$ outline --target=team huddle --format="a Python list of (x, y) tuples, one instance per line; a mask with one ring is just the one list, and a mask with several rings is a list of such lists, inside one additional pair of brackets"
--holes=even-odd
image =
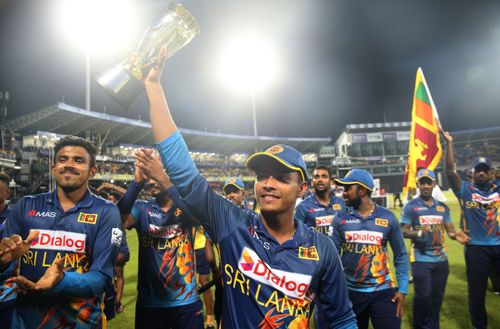
[[(315, 167), (312, 179), (314, 191), (297, 204), (307, 190), (309, 179), (306, 165), (299, 151), (285, 145), (277, 145), (247, 158), (246, 167), (255, 173), (255, 197), (259, 213), (246, 209), (241, 201), (245, 186), (236, 176), (224, 184), (225, 197), (214, 191), (195, 165), (168, 108), (160, 81), (163, 62), (159, 61), (143, 80), (149, 104), (150, 119), (160, 160), (151, 149), (143, 149), (135, 155), (135, 177), (116, 205), (89, 192), (88, 182), (96, 172), (95, 162), (96, 148), (86, 140), (72, 136), (61, 138), (55, 147), (52, 174), (58, 186), (53, 192), (25, 197), (14, 205), (1, 227), (0, 260), (0, 324), (6, 328), (98, 328), (107, 327), (102, 305), (105, 293), (113, 286), (115, 261), (124, 236), (124, 229), (137, 231), (139, 246), (136, 315), (135, 328), (204, 328), (203, 307), (197, 287), (195, 246), (198, 227), (203, 226), (206, 245), (217, 249), (218, 259), (209, 250), (205, 255), (216, 282), (215, 313), (211, 307), (205, 312), (216, 317), (218, 328), (308, 328), (312, 317), (316, 328), (367, 328), (370, 321), (375, 329), (401, 328), (405, 297), (408, 293), (410, 263), (414, 280), (413, 324), (415, 328), (439, 328), (439, 316), (449, 270), (443, 234), (465, 245), (470, 319), (474, 328), (487, 328), (485, 293), (490, 270), (500, 272), (499, 187), (491, 177), (492, 163), (481, 157), (473, 163), (472, 181), (462, 181), (454, 169), (453, 138), (447, 132), (446, 174), (463, 210), (462, 228), (458, 232), (451, 221), (449, 208), (431, 196), (437, 179), (433, 171), (421, 167), (416, 177), (419, 196), (404, 206), (400, 221), (391, 211), (373, 202), (374, 179), (368, 171), (353, 168), (342, 178), (333, 180), (343, 190), (341, 199), (332, 192), (333, 181), (328, 167)], [(153, 199), (137, 200), (141, 190), (147, 188)], [(408, 256), (404, 241), (411, 238), (411, 249)], [(390, 264), (389, 247), (393, 254), (394, 270)]]

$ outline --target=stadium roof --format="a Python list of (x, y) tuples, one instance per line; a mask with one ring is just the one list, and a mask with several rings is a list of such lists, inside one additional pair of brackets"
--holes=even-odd
[[(24, 135), (35, 134), (40, 130), (59, 134), (84, 136), (87, 131), (91, 131), (93, 135), (100, 135), (104, 145), (130, 144), (141, 145), (150, 145), (154, 143), (150, 123), (97, 112), (89, 111), (63, 103), (59, 103), (17, 118), (7, 122), (6, 124), (12, 132)], [(179, 128), (191, 151), (206, 151), (224, 154), (228, 154), (236, 152), (252, 152), (265, 149), (272, 145), (282, 143), (296, 148), (302, 152), (318, 152), (321, 146), (332, 142), (331, 138), (274, 137), (268, 136), (256, 136), (228, 134), (201, 131)]]

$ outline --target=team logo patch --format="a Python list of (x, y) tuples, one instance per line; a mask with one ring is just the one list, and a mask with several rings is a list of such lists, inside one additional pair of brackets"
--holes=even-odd
[(293, 298), (303, 298), (308, 290), (313, 276), (294, 272), (290, 272), (274, 268), (266, 263), (257, 255), (255, 251), (245, 247), (242, 252), (238, 265), (239, 270), (246, 276), (251, 279), (269, 286), (274, 289), (280, 291), (286, 295)]
[(114, 228), (112, 229), (111, 238), (111, 243), (116, 246), (118, 247), (121, 245), (123, 232), (118, 228)]
[(332, 207), (333, 210), (341, 210), (342, 208), (340, 204), (333, 204)]
[(98, 214), (91, 214), (83, 213), (81, 212), (78, 217), (77, 222), (79, 222), (89, 224), (96, 224)]
[(388, 227), (389, 221), (386, 219), (379, 218), (375, 218), (375, 225), (384, 227)]
[(436, 210), (439, 212), (445, 212), (445, 208), (442, 206), (438, 206), (440, 205), (436, 206)]
[(319, 261), (319, 256), (317, 250), (315, 246), (311, 246), (313, 247), (306, 247), (308, 248), (303, 247), (299, 247), (298, 256), (299, 258), (303, 259)]
[(179, 216), (182, 214), (182, 210), (178, 208), (177, 208), (174, 213), (174, 216), (178, 217)]
[(266, 152), (272, 154), (276, 154), (280, 153), (284, 151), (284, 148), (280, 145), (275, 145), (266, 150)]

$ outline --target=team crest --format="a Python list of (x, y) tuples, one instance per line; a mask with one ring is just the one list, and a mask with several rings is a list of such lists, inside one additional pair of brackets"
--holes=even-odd
[(178, 217), (179, 216), (182, 214), (182, 210), (178, 208), (177, 208), (174, 213), (174, 216)]
[(231, 178), (228, 183), (229, 184), (233, 184), (237, 181), (236, 180), (235, 178)]
[(299, 258), (303, 259), (319, 261), (319, 256), (317, 250), (315, 246), (311, 246), (313, 247), (306, 247), (308, 248), (303, 247), (299, 247), (298, 256)]
[(266, 150), (266, 152), (272, 154), (276, 154), (280, 153), (284, 151), (284, 148), (280, 145), (275, 145)]
[(81, 212), (78, 217), (77, 222), (79, 222), (89, 224), (96, 224), (98, 214), (91, 214), (83, 213)]
[(333, 210), (341, 210), (341, 205), (339, 204), (333, 204), (332, 207)]
[(429, 173), (429, 171), (427, 170), (423, 170), (422, 174), (423, 172), (423, 175), (428, 175)]
[(439, 212), (445, 212), (445, 208), (442, 206), (438, 206), (440, 205), (436, 206), (436, 210)]
[(375, 218), (375, 225), (384, 227), (388, 227), (389, 221), (386, 219), (379, 218)]

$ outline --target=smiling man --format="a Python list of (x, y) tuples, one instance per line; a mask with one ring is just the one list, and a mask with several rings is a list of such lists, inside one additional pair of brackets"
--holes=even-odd
[[(6, 221), (3, 235), (12, 239), (25, 239), (35, 230), (39, 232), (38, 237), (20, 259), (20, 275), (13, 278), (19, 292), (16, 302), (12, 328), (54, 328), (58, 327), (87, 328), (99, 328), (105, 324), (101, 309), (102, 297), (105, 290), (112, 285), (113, 269), (115, 254), (121, 242), (122, 233), (118, 208), (113, 204), (92, 194), (88, 188), (88, 180), (95, 175), (96, 169), (95, 162), (96, 148), (92, 143), (79, 137), (69, 136), (59, 139), (54, 148), (55, 155), (52, 173), (58, 187), (53, 192), (25, 197), (17, 202)], [(3, 276), (13, 273), (13, 263), (0, 265), (4, 271)]]
[(306, 190), (307, 175), (305, 163), (298, 151), (286, 145), (276, 145), (263, 152), (255, 153), (247, 159), (246, 166), (256, 173), (255, 196), (261, 210), (260, 215), (244, 210), (212, 190), (206, 179), (201, 176), (190, 156), (185, 143), (173, 120), (165, 99), (160, 81), (162, 63), (157, 63), (144, 80), (150, 107), (150, 113), (154, 136), (167, 172), (193, 215), (200, 220), (213, 241), (220, 245), (224, 288), (222, 318), (222, 328), (307, 328), (314, 306), (319, 328), (356, 328), (355, 319), (349, 301), (339, 258), (333, 243), (326, 237), (310, 229), (293, 218), (296, 199)]
[(295, 218), (300, 221), (304, 222), (307, 226), (315, 228), (319, 233), (328, 234), (334, 215), (346, 208), (345, 207), (345, 202), (340, 198), (335, 196), (331, 191), (332, 181), (331, 174), (329, 168), (325, 166), (317, 166), (313, 172), (312, 183), (314, 190), (314, 194), (312, 194), (303, 200), (296, 208)]
[(490, 159), (483, 157), (475, 158), (472, 164), (472, 181), (462, 181), (455, 168), (453, 137), (446, 131), (443, 136), (447, 142), (446, 161), (446, 172), (450, 186), (460, 202), (461, 208), (463, 213), (461, 227), (471, 239), (465, 247), (465, 259), (467, 276), (469, 312), (473, 327), (479, 329), (487, 329), (487, 317), (485, 302), (488, 275), (493, 270), (500, 274), (500, 229), (498, 221), (500, 202), (500, 188), (495, 182), (492, 176), (492, 164)]

